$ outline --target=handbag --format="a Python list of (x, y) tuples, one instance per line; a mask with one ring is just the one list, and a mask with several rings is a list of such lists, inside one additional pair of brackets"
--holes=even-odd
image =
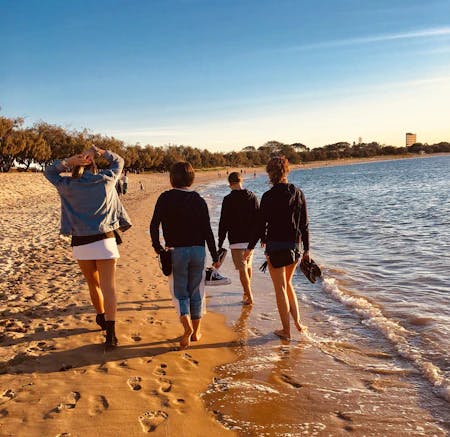
[(170, 250), (164, 250), (160, 252), (158, 257), (161, 270), (165, 276), (169, 276), (172, 272), (172, 255)]

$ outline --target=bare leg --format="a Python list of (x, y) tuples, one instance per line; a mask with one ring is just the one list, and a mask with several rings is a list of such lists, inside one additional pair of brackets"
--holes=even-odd
[(116, 263), (116, 259), (109, 259), (105, 260), (97, 260), (96, 262), (99, 275), (100, 286), (104, 297), (105, 305), (105, 319), (108, 321), (114, 321), (116, 318), (116, 308), (117, 304), (116, 299), (116, 284), (115, 277)]
[(88, 284), (90, 295), (91, 301), (96, 310), (97, 314), (101, 314), (105, 312), (104, 305), (104, 298), (100, 286), (99, 275), (97, 269), (96, 260), (78, 260), (78, 263), (83, 274)]
[(249, 305), (253, 304), (253, 297), (251, 289), (250, 280), (250, 278), (248, 274), (248, 270), (249, 269), (246, 268), (239, 270), (239, 274), (241, 283), (244, 291), (243, 302), (245, 305)]
[(282, 325), (282, 330), (276, 330), (275, 333), (277, 335), (281, 338), (290, 339), (290, 320), (289, 311), (290, 311), (288, 298), (287, 295), (287, 287), (285, 271), (285, 267), (278, 268), (274, 268), (268, 260), (268, 265), (270, 274), (272, 279), (275, 291), (277, 305)]
[(292, 316), (296, 327), (299, 332), (302, 332), (302, 326), (300, 320), (300, 318), (298, 302), (292, 282), (293, 277), (297, 264), (295, 263), (285, 267), (286, 274), (287, 290), (287, 295), (290, 309), (290, 313)]
[(190, 344), (190, 338), (194, 331), (193, 330), (191, 323), (190, 316), (188, 315), (182, 315), (184, 316), (180, 316), (180, 321), (183, 326), (184, 330), (184, 334), (182, 336), (180, 340), (180, 349), (186, 349)]
[(193, 341), (198, 341), (201, 339), (202, 335), (201, 331), (200, 333), (201, 319), (194, 319), (192, 320), (193, 332), (191, 339)]

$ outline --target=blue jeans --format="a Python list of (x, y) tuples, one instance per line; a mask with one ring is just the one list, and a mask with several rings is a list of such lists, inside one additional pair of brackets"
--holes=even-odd
[(172, 249), (172, 274), (169, 279), (169, 283), (174, 301), (176, 307), (180, 316), (190, 315), (192, 320), (200, 319), (204, 312), (204, 289), (205, 259), (206, 255), (204, 246), (190, 246), (188, 247), (176, 247)]

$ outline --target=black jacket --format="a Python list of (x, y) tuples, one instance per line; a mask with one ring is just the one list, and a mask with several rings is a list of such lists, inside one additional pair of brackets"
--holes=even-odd
[(160, 242), (159, 233), (159, 226), (162, 225), (163, 234), (166, 246), (171, 247), (204, 246), (206, 242), (214, 263), (218, 260), (214, 237), (211, 227), (209, 214), (207, 205), (205, 201), (197, 192), (174, 189), (164, 192), (160, 195), (156, 203), (152, 219), (150, 225), (150, 232), (153, 246), (156, 251), (161, 251), (163, 247)]
[(219, 227), (219, 237), (218, 244), (219, 248), (222, 246), (227, 234), (230, 244), (248, 242), (255, 238), (257, 229), (257, 216), (259, 208), (259, 203), (254, 193), (246, 189), (240, 190), (233, 190), (223, 199)]
[(258, 232), (254, 239), (250, 241), (248, 248), (253, 249), (260, 238), (263, 243), (268, 241), (289, 242), (293, 242), (298, 243), (301, 237), (304, 251), (309, 250), (309, 226), (306, 201), (303, 192), (292, 184), (278, 183), (273, 186), (270, 190), (264, 193), (261, 199), (260, 210), (258, 218)]

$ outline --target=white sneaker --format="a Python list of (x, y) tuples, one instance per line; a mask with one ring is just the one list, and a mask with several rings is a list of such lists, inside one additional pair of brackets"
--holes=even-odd
[(205, 285), (213, 285), (211, 286), (220, 285), (227, 285), (231, 284), (231, 282), (230, 278), (225, 277), (220, 274), (216, 269), (210, 267), (206, 269)]

